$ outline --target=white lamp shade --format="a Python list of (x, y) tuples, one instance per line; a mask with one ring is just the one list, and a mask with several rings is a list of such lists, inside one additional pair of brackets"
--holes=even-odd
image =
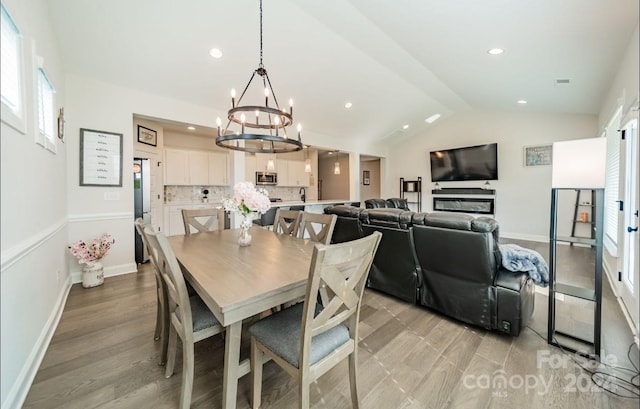
[(552, 160), (553, 160), (552, 173), (552, 188), (564, 188), (587, 189), (604, 188), (605, 184), (606, 162), (606, 138), (589, 138), (576, 140), (557, 142), (553, 143)]

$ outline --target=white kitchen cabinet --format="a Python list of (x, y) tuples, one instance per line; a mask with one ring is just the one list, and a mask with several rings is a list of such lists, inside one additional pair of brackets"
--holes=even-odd
[(288, 182), (290, 187), (291, 186), (308, 187), (308, 183), (309, 177), (305, 171), (305, 164), (303, 161), (289, 160), (287, 164), (288, 170)]
[(257, 163), (256, 156), (254, 155), (245, 155), (245, 180), (250, 182), (255, 183), (255, 177), (257, 169)]
[(208, 185), (219, 186), (224, 185), (228, 185), (228, 174), (227, 155), (222, 153), (210, 152), (208, 155)]
[(209, 160), (208, 153), (204, 151), (188, 151), (189, 185), (209, 185)]
[(276, 162), (277, 176), (278, 186), (290, 186), (289, 176), (288, 169), (288, 160), (282, 159), (277, 159)]
[(164, 185), (189, 185), (188, 155), (188, 151), (169, 149), (165, 149), (165, 164), (164, 168), (165, 172)]
[[(256, 171), (279, 172), (278, 168), (277, 161), (274, 154), (255, 154), (256, 164)], [(270, 159), (274, 161), (274, 169), (269, 171), (267, 168), (268, 162)]]
[(190, 150), (170, 149), (165, 149), (165, 185), (193, 185), (197, 186), (224, 185), (228, 185), (228, 172), (227, 155), (215, 152)]

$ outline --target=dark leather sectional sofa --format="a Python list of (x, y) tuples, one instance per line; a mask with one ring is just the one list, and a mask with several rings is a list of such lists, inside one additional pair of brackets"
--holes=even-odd
[(383, 236), (372, 265), (367, 283), (368, 287), (381, 291), (406, 301), (434, 309), (455, 319), (487, 329), (496, 330), (517, 336), (528, 323), (534, 308), (534, 284), (526, 273), (515, 273), (502, 268), (499, 246), (498, 223), (492, 218), (442, 212), (420, 213), (408, 210), (404, 199), (374, 199), (365, 201), (366, 209), (342, 205), (325, 208), (325, 213), (338, 215), (332, 239), (333, 243), (344, 242), (380, 231)]

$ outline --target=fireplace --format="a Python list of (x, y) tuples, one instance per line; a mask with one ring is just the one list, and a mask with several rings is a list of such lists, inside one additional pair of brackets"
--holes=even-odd
[(475, 198), (459, 197), (453, 198), (433, 197), (433, 207), (434, 211), (457, 212), (483, 214), (494, 214), (495, 198)]

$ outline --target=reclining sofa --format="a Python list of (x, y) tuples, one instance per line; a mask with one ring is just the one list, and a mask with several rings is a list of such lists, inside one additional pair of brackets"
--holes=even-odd
[(358, 208), (342, 205), (327, 207), (324, 212), (338, 216), (332, 238), (332, 243), (344, 242), (368, 235), (379, 230), (383, 235), (369, 274), (367, 286), (409, 302), (431, 308), (458, 320), (490, 330), (495, 330), (516, 336), (527, 324), (534, 310), (534, 285), (528, 274), (508, 271), (501, 266), (498, 223), (492, 218), (445, 212), (420, 213), (407, 210), (406, 203), (386, 201), (388, 207), (381, 207), (383, 199), (375, 199), (379, 207)]

